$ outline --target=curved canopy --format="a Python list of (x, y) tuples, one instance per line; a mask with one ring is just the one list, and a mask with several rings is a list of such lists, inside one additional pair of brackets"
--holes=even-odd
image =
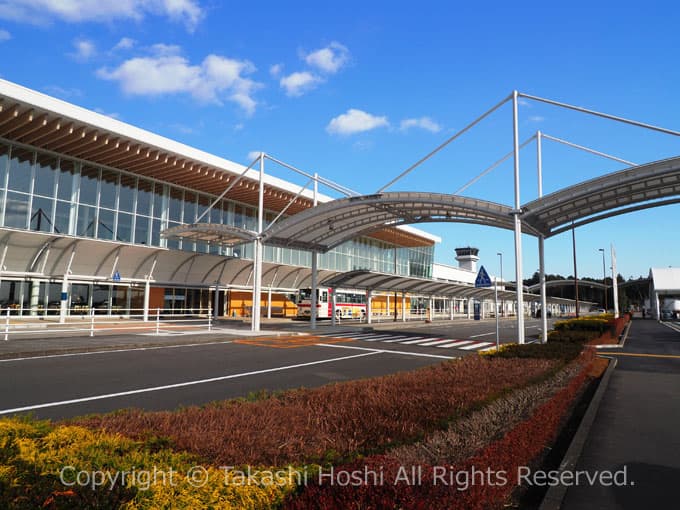
[(211, 243), (218, 245), (231, 246), (253, 241), (257, 238), (257, 234), (252, 231), (234, 226), (220, 223), (195, 223), (177, 225), (161, 232), (161, 236), (165, 238), (178, 239), (182, 239), (192, 241), (201, 241)]
[[(390, 192), (386, 193), (345, 198), (322, 204), (289, 217), (274, 225), (263, 234), (263, 240), (266, 244), (298, 248), (312, 251), (325, 252), (342, 243), (355, 237), (391, 226), (430, 222), (461, 222), (493, 226), (510, 230), (514, 228), (513, 209), (507, 206), (487, 201), (454, 195), (422, 192)], [(529, 227), (527, 233), (536, 234), (533, 228)]]
[(568, 187), (529, 203), (522, 207), (523, 212), (522, 221), (548, 237), (572, 228), (572, 220), (576, 227), (599, 220), (637, 210), (680, 202), (680, 156), (629, 168)]

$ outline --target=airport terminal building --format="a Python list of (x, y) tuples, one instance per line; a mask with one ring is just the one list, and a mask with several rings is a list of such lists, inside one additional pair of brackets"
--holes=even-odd
[[(161, 232), (171, 227), (194, 222), (209, 209), (201, 221), (253, 230), (257, 222), (259, 172), (246, 167), (24, 87), (0, 79), (0, 307), (18, 315), (127, 314), (147, 314), (149, 310), (205, 312), (210, 306), (219, 316), (247, 316), (251, 305), (253, 245), (248, 243), (230, 247), (193, 240), (165, 239)], [(349, 241), (319, 256), (319, 279), (343, 272), (361, 269), (431, 279), (436, 236), (410, 227), (390, 228)], [(310, 286), (310, 252), (265, 245), (262, 278), (262, 306), (266, 313), (292, 315), (295, 308), (289, 297), (299, 288)], [(313, 206), (314, 192), (266, 173), (264, 177), (264, 222), (271, 222), (280, 213), (292, 214)], [(208, 208), (241, 173), (243, 177), (213, 208)], [(319, 202), (333, 200), (330, 196), (315, 194)]]

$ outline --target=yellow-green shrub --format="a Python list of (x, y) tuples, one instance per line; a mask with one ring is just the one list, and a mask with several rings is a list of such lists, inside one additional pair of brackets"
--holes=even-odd
[[(288, 476), (277, 477), (276, 483), (266, 483), (267, 470), (254, 470), (250, 483), (242, 483), (242, 478), (234, 478), (236, 472), (212, 466), (205, 466), (205, 483), (200, 486), (192, 485), (187, 475), (194, 466), (202, 466), (197, 456), (157, 447), (157, 440), (136, 441), (101, 431), (94, 431), (78, 426), (54, 426), (47, 422), (11, 418), (0, 420), (0, 507), (11, 509), (56, 508), (122, 508), (130, 510), (165, 508), (188, 509), (203, 508), (226, 509), (254, 509), (275, 507), (296, 485), (295, 470), (288, 471)], [(98, 486), (76, 484), (76, 476), (80, 471), (87, 473), (99, 472), (112, 477), (124, 472), (128, 473), (124, 484), (118, 478), (113, 484), (109, 480)]]

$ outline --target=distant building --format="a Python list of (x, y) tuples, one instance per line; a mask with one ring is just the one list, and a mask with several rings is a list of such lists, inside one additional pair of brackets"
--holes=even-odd
[(680, 315), (680, 268), (651, 268), (649, 273), (650, 289), (650, 310), (652, 317), (658, 320), (672, 318), (678, 318)]

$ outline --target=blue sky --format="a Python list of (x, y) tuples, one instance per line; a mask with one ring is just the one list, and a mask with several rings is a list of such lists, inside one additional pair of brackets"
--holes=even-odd
[[(563, 7), (543, 2), (530, 3), (386, 2), (226, 2), (195, 0), (120, 0), (114, 3), (91, 0), (0, 0), (0, 77), (10, 80), (244, 164), (252, 151), (262, 150), (297, 167), (323, 175), (363, 193), (372, 193), (514, 89), (674, 129), (680, 130), (679, 6), (673, 3), (571, 2)], [(668, 206), (613, 218), (576, 229), (579, 276), (602, 277), (602, 260), (597, 248), (607, 248), (607, 268), (610, 242), (616, 246), (619, 272), (625, 277), (646, 275), (649, 267), (678, 266), (680, 206)], [(538, 131), (640, 163), (679, 155), (680, 139), (524, 100), (520, 106), (522, 141)], [(389, 189), (452, 192), (512, 149), (511, 112), (509, 104)], [(513, 275), (513, 232), (460, 224), (428, 224), (420, 227), (444, 238), (435, 255), (436, 261), (455, 265), (453, 248), (470, 244), (480, 248), (481, 261), (492, 274), (498, 271), (497, 251), (504, 253), (504, 276)], [(618, 169), (623, 165), (544, 141), (544, 189), (545, 193)], [(512, 205), (512, 161), (508, 161), (465, 191), (467, 195)], [(573, 274), (570, 233), (546, 241), (546, 270), (551, 273)], [(536, 157), (533, 143), (521, 152), (522, 203), (536, 198)], [(524, 277), (530, 276), (539, 266), (535, 239), (524, 236)], [(266, 171), (302, 185), (305, 180), (270, 163)]]

